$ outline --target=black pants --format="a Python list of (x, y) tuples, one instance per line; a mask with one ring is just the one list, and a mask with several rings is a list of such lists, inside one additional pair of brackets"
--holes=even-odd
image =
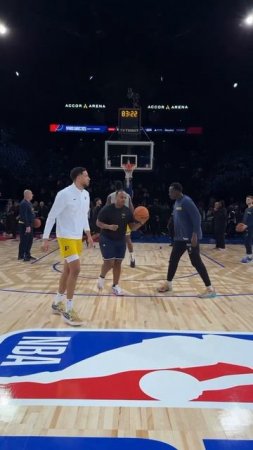
[(252, 254), (253, 235), (253, 227), (248, 227), (245, 233), (245, 239), (244, 243), (245, 243), (246, 252), (248, 255)]
[(25, 224), (23, 224), (19, 223), (19, 231), (20, 237), (19, 252), (18, 257), (22, 259), (25, 258), (29, 258), (31, 255), (31, 253), (30, 253), (33, 241), (33, 230), (31, 227), (31, 231), (30, 233), (26, 233), (26, 228)]
[(225, 231), (222, 229), (215, 229), (214, 231), (216, 243), (216, 248), (220, 248), (224, 249), (225, 247)]
[(211, 281), (210, 280), (205, 266), (200, 256), (200, 248), (198, 244), (196, 247), (191, 247), (190, 243), (185, 241), (174, 241), (172, 251), (170, 257), (167, 276), (167, 279), (169, 282), (172, 281), (176, 272), (180, 259), (187, 249), (192, 266), (193, 265), (202, 279), (204, 283), (207, 287), (211, 285)]

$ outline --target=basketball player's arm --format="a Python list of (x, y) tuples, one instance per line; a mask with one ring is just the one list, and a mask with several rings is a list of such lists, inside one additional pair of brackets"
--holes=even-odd
[(90, 230), (84, 229), (85, 233), (87, 237), (88, 246), (91, 247), (93, 247), (93, 241)]
[(146, 222), (147, 222), (148, 218), (145, 220), (140, 221), (142, 222), (138, 221), (134, 221), (134, 218), (132, 212), (131, 215), (130, 220), (128, 224), (131, 230), (131, 231), (135, 231), (142, 227)]
[(189, 200), (185, 202), (184, 207), (186, 211), (187, 211), (191, 221), (193, 230), (191, 240), (191, 246), (196, 247), (198, 243), (198, 232), (201, 226), (201, 217), (198, 209), (194, 203), (194, 202)]
[(45, 226), (43, 236), (43, 240), (42, 249), (45, 251), (49, 250), (48, 249), (48, 243), (50, 234), (53, 227), (55, 223), (57, 216), (62, 212), (65, 207), (65, 198), (62, 192), (59, 192), (56, 196), (55, 200), (49, 213), (48, 216)]
[(89, 247), (93, 247), (93, 241), (90, 230), (89, 221), (90, 201), (87, 206), (87, 210), (85, 212), (85, 216), (84, 231), (87, 237), (87, 240)]
[(247, 214), (247, 209), (249, 208), (246, 208), (246, 209), (243, 216), (242, 223), (243, 223), (248, 227), (247, 223), (247, 219), (248, 215)]
[(135, 223), (133, 222), (128, 224), (131, 230), (131, 231), (135, 231), (142, 227), (144, 223), (139, 223), (141, 222)]
[(31, 233), (31, 206), (27, 205), (29, 204), (24, 203), (23, 206), (23, 213), (24, 221), (26, 229), (26, 233)]
[(134, 207), (132, 201), (131, 196), (129, 196), (129, 208), (131, 212), (132, 214), (134, 210)]
[(101, 222), (98, 218), (96, 222), (97, 227), (99, 227), (101, 229), (106, 229), (104, 230), (108, 229), (106, 230), (116, 231), (118, 229), (118, 225), (114, 224), (107, 224), (103, 222)]
[(118, 229), (118, 225), (114, 224), (109, 224), (105, 222), (110, 221), (109, 219), (109, 215), (108, 211), (104, 211), (109, 208), (106, 205), (99, 213), (96, 222), (97, 227), (98, 227), (101, 229), (115, 231)]

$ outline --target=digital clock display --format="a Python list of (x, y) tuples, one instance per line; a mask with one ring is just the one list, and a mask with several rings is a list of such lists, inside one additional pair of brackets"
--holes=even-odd
[(121, 109), (120, 112), (121, 117), (124, 118), (139, 118), (139, 110), (137, 109)]
[(140, 118), (141, 120), (140, 108), (120, 108), (119, 111), (119, 116), (118, 114), (119, 119), (118, 124), (119, 122), (119, 131), (123, 134), (139, 133), (140, 132), (141, 122)]

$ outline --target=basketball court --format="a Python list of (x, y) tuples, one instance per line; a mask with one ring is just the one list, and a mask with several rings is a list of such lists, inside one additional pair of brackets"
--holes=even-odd
[[(75, 305), (84, 320), (84, 327), (72, 329), (60, 317), (52, 314), (50, 307), (62, 267), (56, 241), (52, 241), (49, 254), (45, 255), (40, 251), (40, 241), (35, 241), (33, 254), (39, 259), (33, 264), (17, 261), (17, 243), (10, 241), (1, 242), (0, 292), (2, 320), (0, 325), (1, 333), (1, 432), (1, 436), (37, 436), (58, 437), (59, 441), (46, 441), (47, 445), (61, 445), (63, 449), (70, 441), (61, 441), (59, 437), (119, 438), (123, 440), (71, 440), (72, 449), (90, 443), (92, 449), (130, 448), (122, 438), (139, 438), (130, 442), (133, 448), (158, 448), (183, 450), (202, 449), (251, 449), (253, 444), (253, 411), (252, 350), (253, 346), (252, 275), (253, 266), (238, 263), (244, 248), (230, 245), (225, 252), (217, 252), (208, 245), (202, 245), (202, 256), (217, 291), (217, 297), (213, 299), (199, 299), (197, 295), (203, 290), (202, 282), (191, 266), (187, 255), (183, 256), (175, 281), (173, 295), (157, 294), (156, 288), (166, 276), (167, 262), (171, 247), (167, 244), (135, 244), (136, 269), (129, 268), (127, 257), (123, 267), (121, 285), (125, 295), (119, 298), (111, 294), (111, 280), (109, 275), (102, 293), (97, 292), (96, 283), (102, 261), (98, 247), (84, 250), (81, 261), (81, 272), (77, 287)], [(21, 445), (44, 445), (45, 441), (8, 441), (2, 437), (2, 448), (35, 448)]]

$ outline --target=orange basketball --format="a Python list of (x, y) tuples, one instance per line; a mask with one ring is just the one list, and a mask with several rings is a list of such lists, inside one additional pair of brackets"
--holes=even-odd
[(41, 224), (41, 220), (39, 218), (35, 218), (34, 220), (33, 227), (36, 228), (40, 228)]
[(139, 222), (146, 222), (149, 218), (149, 212), (147, 208), (143, 206), (137, 206), (139, 207), (135, 208), (133, 215), (134, 215), (134, 219)]
[(236, 231), (239, 232), (244, 232), (246, 230), (247, 226), (243, 223), (238, 223), (236, 226)]

